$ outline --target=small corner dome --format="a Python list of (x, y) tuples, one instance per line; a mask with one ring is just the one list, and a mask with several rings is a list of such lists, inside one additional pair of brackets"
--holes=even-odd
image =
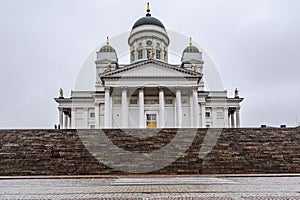
[(191, 45), (187, 47), (186, 47), (183, 52), (186, 53), (191, 53), (200, 52), (198, 48), (192, 45)]
[(99, 51), (100, 52), (117, 52), (115, 50), (111, 45), (107, 44), (103, 46), (102, 46)]
[(196, 46), (192, 45), (192, 38), (190, 38), (189, 45), (189, 46), (184, 49), (183, 53), (199, 53), (200, 52), (198, 48)]

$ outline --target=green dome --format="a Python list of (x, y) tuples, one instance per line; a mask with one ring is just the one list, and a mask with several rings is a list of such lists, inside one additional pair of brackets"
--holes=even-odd
[(111, 45), (107, 44), (106, 45), (100, 48), (99, 52), (117, 52), (115, 50)]
[(184, 49), (184, 53), (189, 53), (200, 52), (198, 48), (192, 45), (189, 46)]
[(136, 21), (132, 28), (132, 29), (136, 29), (134, 28), (144, 25), (155, 25), (160, 27), (164, 29), (165, 29), (165, 28), (161, 21), (160, 22), (157, 18), (151, 17), (151, 15), (149, 14), (145, 17), (143, 17)]

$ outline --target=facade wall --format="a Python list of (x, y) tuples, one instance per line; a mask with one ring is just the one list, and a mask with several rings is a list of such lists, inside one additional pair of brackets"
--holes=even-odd
[[(226, 107), (225, 103), (219, 103), (215, 105), (208, 103), (203, 103), (199, 102), (200, 98), (199, 97), (197, 106), (193, 106), (193, 101), (192, 97), (185, 94), (181, 95), (182, 119), (182, 128), (200, 127), (215, 128), (229, 127), (231, 122), (231, 118), (229, 115), (229, 107)], [(96, 120), (99, 120), (99, 128), (105, 128), (105, 103), (93, 104), (80, 104), (72, 101), (69, 106), (72, 110), (69, 122), (72, 125), (62, 128), (97, 128)], [(117, 95), (112, 97), (111, 98), (111, 120), (112, 126), (109, 128), (135, 128), (139, 127), (139, 98), (135, 95), (128, 97), (128, 113), (125, 114), (128, 119), (128, 127), (122, 127), (122, 100), (121, 96)], [(164, 120), (165, 128), (177, 127), (176, 121), (178, 120), (176, 104), (176, 97), (167, 95), (165, 95), (164, 102), (164, 112), (165, 118)], [(160, 128), (159, 124), (161, 119), (160, 113), (159, 100), (158, 96), (144, 96), (144, 115), (152, 113), (157, 115), (157, 128)], [(96, 113), (96, 107), (99, 107), (99, 113)], [(99, 99), (99, 101), (103, 103), (104, 98)], [(234, 117), (236, 121), (236, 113), (233, 113)], [(146, 118), (145, 120), (145, 124), (144, 128), (146, 128)], [(192, 112), (196, 112), (195, 116)]]

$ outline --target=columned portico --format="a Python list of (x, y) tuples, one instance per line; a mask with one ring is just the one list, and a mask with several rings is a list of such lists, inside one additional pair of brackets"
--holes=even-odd
[(176, 106), (177, 116), (176, 114), (177, 118), (177, 124), (176, 124), (178, 128), (181, 128), (182, 126), (182, 109), (181, 94), (181, 88), (176, 88)]
[(128, 128), (128, 104), (127, 87), (123, 87), (122, 90), (122, 128)]
[(104, 128), (111, 128), (110, 125), (110, 118), (111, 114), (110, 103), (110, 89), (109, 87), (105, 87), (105, 106), (104, 110), (105, 108), (104, 117)]
[(159, 90), (159, 109), (160, 121), (159, 125), (161, 129), (162, 128), (165, 126), (165, 104), (164, 95), (164, 91), (162, 87), (160, 87)]
[(138, 100), (139, 104), (139, 128), (145, 128), (145, 124), (144, 111), (144, 88), (142, 87), (143, 88), (139, 88), (139, 102)]

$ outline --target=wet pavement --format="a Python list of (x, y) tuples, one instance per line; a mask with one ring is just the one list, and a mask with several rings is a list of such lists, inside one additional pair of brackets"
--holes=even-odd
[(87, 177), (57, 178), (25, 178), (8, 178), (0, 177), (0, 199), (138, 199), (145, 200), (168, 199), (245, 199), (253, 200), (254, 199), (300, 199), (300, 176), (296, 176), (256, 177), (252, 176), (246, 177), (203, 177), (153, 177), (149, 176), (147, 177), (139, 177), (133, 178), (129, 177), (111, 178)]

